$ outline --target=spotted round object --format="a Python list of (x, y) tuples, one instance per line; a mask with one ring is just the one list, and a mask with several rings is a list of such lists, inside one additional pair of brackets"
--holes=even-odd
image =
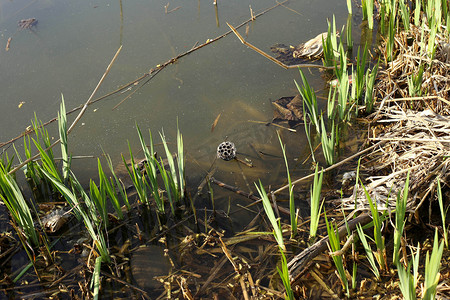
[(217, 156), (222, 159), (226, 161), (228, 161), (234, 159), (236, 156), (236, 148), (234, 144), (234, 143), (227, 141), (225, 142), (223, 142), (218, 146), (217, 151)]

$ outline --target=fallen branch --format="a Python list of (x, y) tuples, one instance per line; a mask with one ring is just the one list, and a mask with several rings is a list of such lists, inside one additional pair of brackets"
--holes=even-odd
[[(290, 276), (291, 284), (306, 271), (306, 268), (310, 261), (327, 250), (327, 245), (329, 241), (329, 236), (323, 238), (311, 246), (307, 248), (290, 260), (288, 264), (288, 268)], [(372, 220), (371, 216), (367, 213), (364, 213), (349, 221), (348, 222), (348, 226), (350, 231), (354, 230), (357, 224), (361, 224), (362, 227), (367, 224)], [(346, 225), (342, 225), (338, 231), (340, 238), (343, 238), (347, 233), (347, 229)]]

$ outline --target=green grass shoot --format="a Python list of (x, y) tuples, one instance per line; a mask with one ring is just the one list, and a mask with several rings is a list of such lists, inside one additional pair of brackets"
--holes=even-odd
[(358, 223), (357, 228), (358, 235), (362, 243), (364, 248), (367, 255), (368, 256), (366, 256), (370, 264), (371, 268), (372, 271), (377, 279), (378, 281), (380, 278), (380, 273), (376, 263), (374, 255), (372, 250), (366, 238), (366, 236), (360, 224), (359, 225)]
[(39, 247), (40, 245), (39, 235), (36, 231), (30, 208), (25, 200), (21, 191), (17, 184), (16, 180), (7, 172), (2, 164), (0, 167), (0, 187), (1, 191), (0, 196), (10, 213), (12, 218), (20, 229), (17, 233), (20, 237), (21, 233), (25, 236), (25, 240), (35, 247)]
[(403, 191), (403, 193), (398, 192), (396, 203), (395, 218), (394, 239), (393, 262), (394, 265), (398, 265), (399, 261), (400, 248), (401, 244), (401, 240), (405, 224), (405, 217), (407, 201), (409, 188), (409, 180), (410, 172), (408, 172)]
[(317, 100), (316, 95), (314, 91), (309, 84), (305, 76), (300, 68), (299, 69), (300, 75), (302, 79), (303, 85), (301, 88), (294, 79), (294, 81), (299, 92), (303, 99), (305, 105), (306, 105), (311, 122), (316, 128), (316, 132), (320, 132), (319, 121), (319, 113)]
[(321, 201), (321, 194), (323, 178), (323, 170), (320, 171), (320, 176), (318, 169), (318, 164), (316, 164), (315, 173), (313, 183), (311, 187), (311, 199), (310, 222), (310, 230), (309, 239), (311, 240), (315, 238), (316, 236), (320, 218), (320, 213), (322, 210), (323, 205), (323, 201)]
[(375, 256), (377, 260), (381, 270), (387, 269), (387, 265), (385, 259), (386, 255), (386, 251), (385, 246), (384, 237), (382, 234), (383, 222), (384, 216), (380, 216), (378, 208), (377, 203), (373, 201), (371, 197), (367, 191), (361, 180), (360, 181), (362, 187), (363, 187), (367, 201), (368, 201), (373, 220), (374, 232), (374, 238), (377, 249)]
[[(408, 265), (406, 271), (402, 264), (398, 263), (397, 266), (399, 281), (399, 287), (405, 300), (413, 300), (417, 299), (416, 296), (416, 289), (418, 281), (419, 253), (420, 255), (420, 246), (418, 243), (417, 250), (415, 256), (412, 252), (412, 258)], [(413, 274), (411, 274), (411, 266), (413, 269)]]
[(440, 180), (438, 177), (437, 182), (437, 189), (438, 201), (441, 215), (442, 221), (443, 235), (446, 248), (448, 249), (448, 227), (446, 226), (446, 222), (445, 222), (448, 209), (448, 207), (444, 209), (443, 199)]
[(263, 206), (263, 207), (270, 222), (274, 230), (273, 232), (275, 239), (277, 242), (279, 246), (282, 251), (286, 251), (286, 248), (284, 244), (281, 226), (277, 220), (275, 216), (274, 212), (267, 194), (260, 180), (259, 182), (259, 187), (255, 182), (255, 185), (262, 200)]
[(291, 286), (287, 264), (287, 261), (283, 251), (280, 248), (281, 258), (281, 271), (277, 266), (277, 270), (285, 288), (285, 299), (293, 300), (295, 299), (293, 291)]
[(367, 113), (371, 113), (375, 102), (375, 98), (373, 96), (374, 87), (376, 78), (377, 76), (379, 65), (379, 60), (376, 65), (372, 70), (372, 71), (367, 70), (366, 75), (366, 90), (364, 102), (366, 107), (366, 111)]
[(425, 266), (425, 271), (424, 290), (422, 299), (427, 300), (431, 300), (435, 299), (436, 291), (437, 286), (439, 282), (440, 275), (439, 271), (441, 263), (441, 260), (443, 252), (444, 242), (438, 243), (438, 233), (436, 228), (435, 234), (431, 256), (430, 257), (428, 251), (426, 255)]
[(289, 187), (289, 205), (290, 211), (291, 233), (291, 238), (295, 237), (297, 233), (297, 219), (295, 205), (294, 198), (294, 194), (293, 190), (294, 186), (292, 184), (286, 153), (286, 149), (284, 145), (278, 132), (277, 133), (278, 137), (282, 151), (286, 168), (287, 175)]
[(320, 135), (322, 144), (322, 148), (325, 160), (328, 166), (332, 166), (335, 162), (336, 156), (335, 148), (336, 142), (336, 131), (334, 123), (334, 119), (332, 122), (332, 128), (329, 136), (327, 131), (322, 116), (321, 121), (321, 130)]
[(61, 98), (60, 110), (58, 113), (58, 125), (60, 140), (62, 159), (63, 164), (62, 168), (62, 172), (64, 181), (68, 181), (67, 180), (69, 176), (70, 166), (70, 160), (68, 152), (67, 125), (66, 109), (65, 108), (64, 97), (61, 93)]
[[(338, 228), (334, 229), (333, 223), (328, 221), (325, 210), (324, 211), (326, 224), (329, 241), (329, 246), (333, 252), (339, 252), (341, 249), (340, 240), (339, 235)], [(346, 272), (344, 267), (344, 263), (343, 258), (341, 253), (337, 255), (333, 255), (331, 256), (337, 269), (342, 286), (346, 292), (347, 296), (349, 296), (349, 289), (348, 280), (346, 276)]]

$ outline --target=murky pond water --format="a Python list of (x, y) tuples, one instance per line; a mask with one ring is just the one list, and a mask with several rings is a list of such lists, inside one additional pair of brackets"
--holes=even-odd
[[(236, 26), (250, 18), (249, 5), (257, 13), (276, 4), (273, 0), (244, 1), (240, 0), (218, 1), (217, 12), (211, 1), (171, 1), (168, 10), (179, 8), (166, 15), (164, 6), (168, 3), (159, 1), (106, 1), (0, 0), (0, 84), (1, 96), (0, 141), (5, 142), (25, 131), (35, 113), (44, 122), (56, 117), (62, 93), (68, 110), (83, 104), (89, 97), (118, 47), (123, 44), (122, 51), (96, 96), (102, 96), (139, 77), (153, 68), (190, 49), (196, 44), (221, 35), (229, 30), (226, 22)], [(298, 69), (285, 70), (240, 43), (236, 36), (230, 35), (194, 52), (166, 68), (113, 111), (115, 106), (137, 88), (132, 85), (131, 89), (102, 100), (91, 105), (69, 138), (70, 152), (74, 155), (101, 156), (103, 150), (111, 155), (115, 163), (120, 162), (120, 154), (128, 152), (127, 139), (134, 150), (139, 148), (136, 124), (145, 132), (151, 128), (156, 142), (160, 142), (157, 133), (163, 129), (169, 141), (175, 142), (177, 121), (183, 136), (186, 150), (188, 182), (194, 190), (214, 162), (218, 169), (215, 177), (248, 191), (259, 178), (266, 184), (281, 185), (284, 181), (285, 171), (275, 127), (249, 121), (269, 122), (273, 116), (272, 100), (297, 93), (293, 80), (299, 80)], [(271, 45), (282, 43), (295, 45), (327, 30), (327, 22), (334, 14), (339, 28), (346, 22), (347, 10), (345, 1), (337, 0), (305, 1), (289, 1), (288, 8), (280, 6), (249, 23), (247, 40), (268, 53)], [(300, 165), (309, 153), (303, 127), (298, 127), (298, 133), (281, 131), (295, 177), (310, 173), (309, 167)], [(215, 161), (217, 145), (226, 139), (236, 143), (239, 158), (252, 160), (253, 168), (233, 162)], [(96, 174), (96, 161), (91, 159), (73, 161), (73, 170), (85, 184)], [(324, 89), (327, 84), (316, 69), (305, 74), (316, 90)], [(17, 21), (34, 17), (39, 21), (34, 28), (19, 30)], [(211, 126), (220, 113), (220, 119), (212, 132)], [(4, 50), (10, 37), (9, 51)], [(77, 113), (68, 117), (71, 123)], [(56, 136), (55, 128), (50, 126), (50, 130)], [(245, 34), (245, 26), (239, 31)], [(260, 151), (269, 155), (261, 156)]]

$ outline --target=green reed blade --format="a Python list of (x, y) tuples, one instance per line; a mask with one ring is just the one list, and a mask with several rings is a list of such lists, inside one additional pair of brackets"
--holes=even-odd
[(422, 299), (427, 300), (431, 300), (435, 299), (437, 284), (438, 286), (440, 275), (439, 271), (441, 264), (441, 260), (443, 252), (444, 242), (438, 243), (439, 238), (438, 237), (438, 232), (436, 228), (433, 246), (431, 256), (429, 256), (429, 252), (426, 253), (425, 268), (424, 293)]
[(122, 200), (129, 211), (131, 208), (125, 186), (121, 180), (119, 180), (114, 170), (111, 158), (110, 156), (105, 154), (106, 160), (111, 173), (112, 173), (114, 179), (115, 185), (113, 183), (111, 177), (111, 184), (113, 187), (116, 185), (118, 190), (122, 197)]
[(446, 248), (448, 248), (448, 230), (445, 222), (448, 209), (448, 205), (446, 209), (444, 209), (443, 203), (443, 199), (440, 180), (438, 177), (437, 182), (437, 189), (438, 201), (441, 215), (443, 232), (444, 240)]
[[(334, 252), (338, 252), (341, 248), (338, 228), (333, 226), (333, 223), (328, 221), (325, 209), (324, 210), (324, 214), (327, 230), (329, 241), (329, 248)], [(342, 254), (338, 255), (333, 255), (331, 256), (338, 272), (339, 276), (342, 286), (346, 292), (347, 296), (349, 296), (349, 288), (345, 270), (344, 265)]]
[(310, 228), (309, 239), (311, 240), (316, 237), (318, 227), (320, 219), (320, 213), (322, 209), (324, 201), (321, 201), (321, 196), (323, 177), (323, 168), (320, 172), (320, 176), (319, 177), (318, 164), (316, 164), (315, 172), (314, 176), (313, 185), (310, 187), (311, 191), (311, 196), (310, 219)]
[(371, 266), (372, 271), (376, 277), (378, 281), (379, 278), (380, 280), (380, 274), (377, 266), (375, 260), (373, 252), (367, 241), (366, 236), (360, 224), (357, 224), (357, 229), (358, 235), (362, 243), (367, 255), (367, 258)]
[(106, 176), (104, 172), (99, 158), (98, 160), (98, 168), (100, 184), (101, 187), (104, 187), (109, 198), (118, 217), (118, 219), (122, 220), (123, 219), (123, 215), (119, 201), (119, 200), (115, 191), (115, 189), (113, 189), (113, 185), (110, 182)]
[(291, 285), (289, 275), (289, 271), (287, 265), (287, 261), (283, 251), (280, 248), (281, 258), (281, 271), (277, 266), (277, 271), (280, 277), (285, 288), (285, 299), (293, 300), (295, 299), (293, 291)]
[(70, 161), (68, 152), (67, 125), (66, 109), (65, 108), (64, 97), (62, 93), (61, 96), (60, 112), (58, 112), (58, 126), (60, 139), (61, 151), (63, 163), (63, 168), (62, 166), (63, 173), (63, 177), (64, 181), (67, 181), (69, 175), (70, 165)]
[(274, 212), (267, 194), (260, 180), (259, 183), (259, 187), (255, 182), (255, 185), (262, 200), (263, 206), (263, 207), (270, 222), (274, 230), (274, 236), (280, 248), (284, 251), (286, 251), (286, 248), (284, 244), (281, 227), (276, 218)]
[(291, 233), (291, 238), (293, 238), (297, 233), (297, 221), (294, 198), (293, 187), (290, 174), (289, 169), (286, 153), (286, 149), (284, 144), (283, 143), (279, 134), (279, 132), (277, 132), (278, 137), (285, 163), (288, 181), (289, 187), (289, 205), (290, 211)]
[(403, 232), (404, 226), (406, 222), (405, 217), (407, 202), (409, 187), (409, 180), (410, 172), (408, 172), (405, 184), (402, 195), (401, 197), (400, 191), (397, 196), (395, 215), (394, 241), (393, 260), (393, 265), (397, 265), (399, 261), (400, 248), (401, 244), (401, 239)]

